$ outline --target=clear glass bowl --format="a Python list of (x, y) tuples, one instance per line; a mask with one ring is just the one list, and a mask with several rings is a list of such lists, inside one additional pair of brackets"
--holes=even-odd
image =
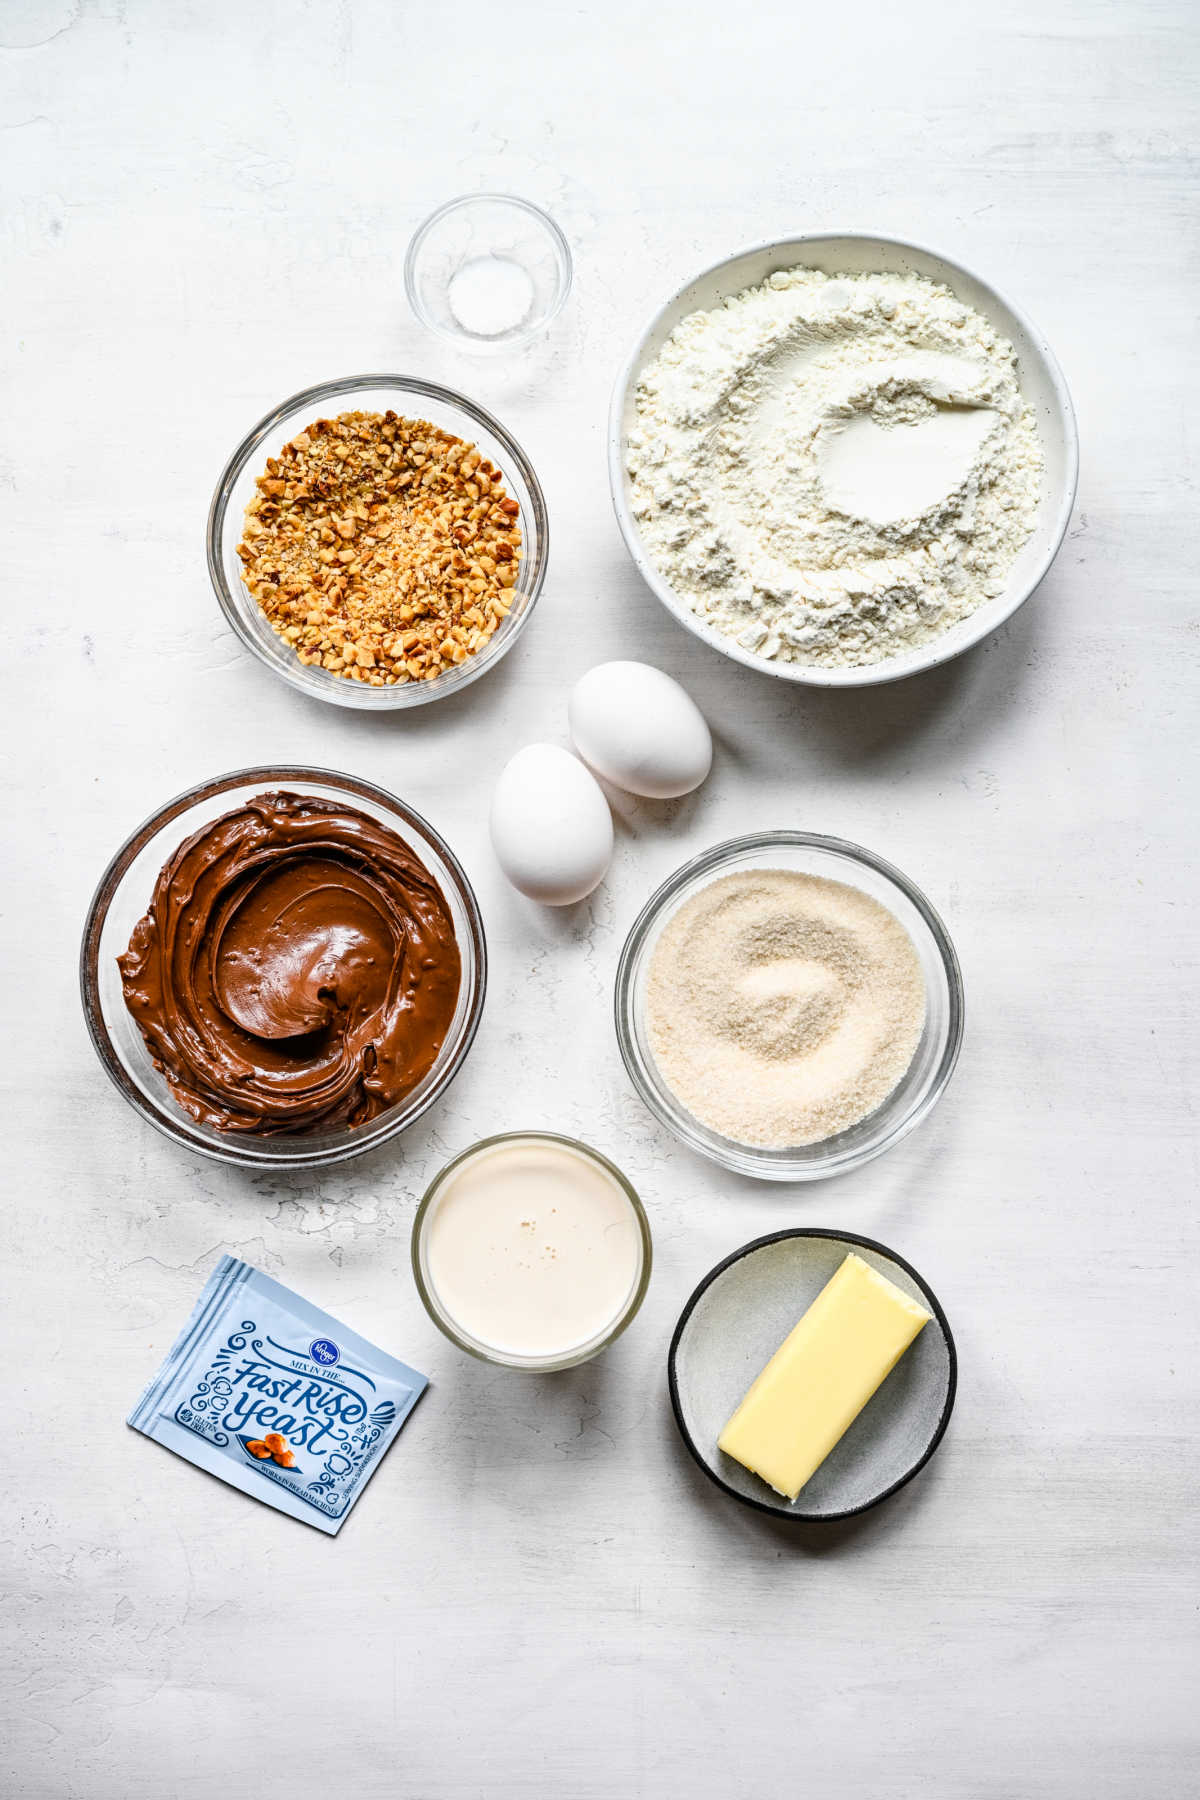
[[(596, 1356), (620, 1336), (640, 1308), (651, 1277), (652, 1247), (648, 1221), (639, 1197), (620, 1170), (593, 1148), (564, 1135), (541, 1131), (518, 1131), (499, 1134), (474, 1143), (442, 1168), (422, 1198), (414, 1222), (412, 1237), (412, 1264), (417, 1290), (434, 1324), (457, 1346), (482, 1361), (535, 1373), (545, 1373), (572, 1367)], [(445, 1182), (463, 1163), (501, 1143), (543, 1142), (563, 1146), (594, 1162), (618, 1184), (628, 1201), (638, 1232), (642, 1252), (637, 1273), (624, 1305), (602, 1332), (556, 1356), (528, 1356), (504, 1353), (472, 1336), (442, 1306), (429, 1270), (428, 1243), (430, 1229)]]
[[(495, 417), (463, 396), (430, 383), (398, 375), (372, 374), (319, 384), (294, 395), (261, 420), (235, 450), (222, 473), (210, 507), (207, 530), (207, 563), (218, 602), (239, 639), (270, 669), (299, 691), (333, 704), (381, 711), (427, 704), (461, 690), (499, 663), (524, 628), (543, 587), (548, 559), (548, 518), (542, 490), (526, 455)], [(243, 581), (237, 546), (242, 540), (244, 512), (267, 461), (309, 422), (353, 410), (384, 412), (390, 408), (405, 417), (419, 417), (470, 442), (502, 472), (506, 491), (518, 504), (522, 544), (517, 585), (511, 591), (511, 611), (481, 649), (458, 666), (429, 680), (375, 688), (300, 662), (296, 652), (277, 635)]]
[[(401, 1133), (427, 1110), (450, 1084), (471, 1047), (482, 1011), (486, 984), (486, 946), (480, 909), (466, 874), (445, 842), (411, 807), (374, 785), (334, 771), (279, 765), (240, 771), (217, 777), (173, 799), (151, 816), (120, 848), (105, 871), (89, 909), (81, 949), (80, 973), (84, 1018), (101, 1063), (118, 1089), (140, 1115), (176, 1144), (222, 1162), (258, 1169), (289, 1169), (333, 1164), (372, 1150)], [(409, 845), (436, 878), (449, 909), (462, 960), (462, 979), (456, 1011), (437, 1061), (418, 1086), (393, 1107), (362, 1125), (291, 1136), (255, 1136), (225, 1133), (196, 1121), (173, 1099), (125, 1002), (117, 958), (128, 946), (133, 928), (147, 910), (158, 874), (171, 853), (192, 833), (259, 793), (280, 788), (351, 805), (379, 821)]]
[[(631, 1079), (648, 1108), (689, 1148), (738, 1173), (779, 1182), (815, 1180), (856, 1168), (899, 1141), (927, 1115), (946, 1087), (957, 1061), (963, 1032), (964, 1004), (959, 964), (944, 924), (925, 896), (896, 868), (861, 847), (839, 839), (783, 829), (725, 841), (683, 866), (651, 897), (628, 935), (619, 963), (615, 991), (615, 1020), (619, 1047)], [(743, 1145), (712, 1130), (683, 1107), (658, 1071), (646, 1030), (645, 1001), (649, 964), (660, 935), (680, 905), (719, 876), (757, 869), (785, 869), (835, 880), (860, 889), (887, 907), (907, 930), (917, 952), (926, 987), (926, 1019), (912, 1063), (898, 1085), (876, 1110), (848, 1129), (816, 1144), (777, 1149)]]
[(527, 343), (547, 327), (565, 304), (572, 283), (572, 257), (566, 238), (555, 222), (539, 208), (515, 195), (477, 194), (453, 198), (428, 217), (414, 234), (405, 257), (404, 278), (407, 295), (416, 317), (432, 331), (464, 347), (480, 351), (512, 348)]

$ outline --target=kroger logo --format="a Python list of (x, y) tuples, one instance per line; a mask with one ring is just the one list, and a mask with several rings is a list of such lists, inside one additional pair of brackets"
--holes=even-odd
[(313, 1360), (322, 1365), (329, 1366), (336, 1364), (340, 1357), (340, 1351), (337, 1345), (327, 1338), (317, 1338), (310, 1346), (310, 1354)]

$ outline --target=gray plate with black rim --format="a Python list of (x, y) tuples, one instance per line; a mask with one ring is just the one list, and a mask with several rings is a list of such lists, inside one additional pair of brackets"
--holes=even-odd
[[(672, 1406), (684, 1443), (704, 1473), (728, 1495), (765, 1513), (800, 1522), (836, 1521), (863, 1512), (898, 1491), (922, 1469), (942, 1441), (954, 1403), (958, 1362), (951, 1330), (939, 1301), (917, 1271), (888, 1247), (857, 1235), (812, 1228), (783, 1231), (748, 1243), (714, 1268), (697, 1287), (680, 1316), (668, 1353), (668, 1379)], [(793, 1503), (776, 1493), (768, 1484), (716, 1448), (720, 1432), (754, 1380), (841, 1263), (853, 1251), (929, 1310), (933, 1317)]]

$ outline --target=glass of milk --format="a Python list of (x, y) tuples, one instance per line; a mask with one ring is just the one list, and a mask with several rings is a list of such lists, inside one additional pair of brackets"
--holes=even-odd
[(567, 1368), (597, 1355), (625, 1329), (641, 1304), (651, 1275), (650, 1229), (638, 1196), (620, 1171), (599, 1153), (569, 1138), (545, 1132), (515, 1132), (477, 1142), (443, 1168), (423, 1198), (414, 1223), (411, 1254), (417, 1287), (434, 1323), (460, 1348), (491, 1363), (537, 1372)]

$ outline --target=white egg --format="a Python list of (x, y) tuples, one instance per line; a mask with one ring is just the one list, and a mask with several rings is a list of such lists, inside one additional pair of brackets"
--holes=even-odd
[(698, 788), (710, 771), (713, 747), (708, 726), (693, 700), (677, 682), (655, 667), (631, 661), (615, 661), (593, 668), (576, 683), (568, 700), (570, 734), (581, 757), (598, 774), (627, 792), (650, 798), (676, 797)]
[(599, 884), (608, 868), (613, 850), (613, 825), (608, 803), (594, 778), (575, 756), (554, 745), (534, 744), (519, 751), (504, 767), (493, 793), (489, 829), (499, 865), (513, 886), (530, 898), (551, 905), (568, 905), (583, 898)]

